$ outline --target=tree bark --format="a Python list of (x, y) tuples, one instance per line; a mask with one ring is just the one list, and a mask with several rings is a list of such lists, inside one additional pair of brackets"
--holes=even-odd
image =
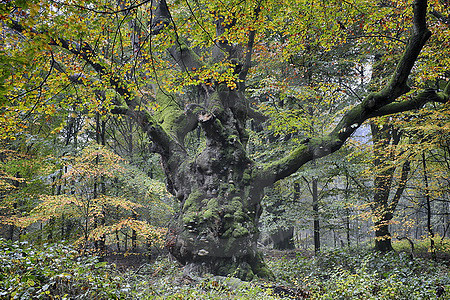
[(392, 244), (392, 240), (391, 235), (389, 229), (389, 224), (392, 218), (386, 214), (380, 219), (380, 218), (376, 221), (374, 222), (375, 230), (375, 250), (385, 253), (393, 250)]
[(312, 200), (313, 213), (313, 219), (314, 245), (314, 250), (317, 255), (320, 251), (320, 231), (319, 210), (318, 190), (317, 186), (318, 182), (317, 178), (313, 178), (312, 183), (312, 195), (313, 201)]
[(293, 249), (295, 248), (294, 239), (293, 241), (294, 235), (294, 227), (289, 227), (287, 228), (282, 228), (277, 231), (277, 232), (270, 235), (270, 239), (272, 240), (273, 244), (273, 248), (279, 250), (286, 250)]
[(424, 151), (422, 154), (422, 160), (423, 174), (425, 186), (425, 194), (427, 213), (427, 229), (430, 241), (430, 249), (429, 249), (432, 254), (432, 258), (436, 261), (436, 254), (434, 237), (435, 237), (434, 231), (432, 225), (432, 218), (431, 203), (429, 187), (427, 171), (426, 156)]

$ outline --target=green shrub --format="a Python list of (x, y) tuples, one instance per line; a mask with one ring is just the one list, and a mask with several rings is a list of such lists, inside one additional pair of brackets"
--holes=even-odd
[(128, 290), (126, 286), (121, 285), (122, 281), (119, 277), (113, 275), (113, 267), (104, 262), (99, 262), (97, 257), (78, 256), (76, 252), (71, 247), (60, 244), (46, 245), (39, 249), (34, 248), (25, 242), (11, 242), (0, 239), (0, 298), (11, 299), (72, 299), (75, 295), (79, 299), (118, 299), (127, 294)]

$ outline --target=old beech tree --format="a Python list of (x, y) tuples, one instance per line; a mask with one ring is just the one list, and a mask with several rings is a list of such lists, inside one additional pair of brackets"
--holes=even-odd
[[(362, 100), (344, 113), (327, 135), (303, 140), (296, 149), (271, 163), (261, 164), (252, 160), (247, 152), (248, 135), (246, 131), (247, 121), (251, 119), (261, 121), (265, 118), (252, 107), (246, 97), (246, 81), (253, 66), (255, 47), (262, 37), (259, 32), (276, 31), (277, 28), (265, 29), (264, 22), (269, 22), (271, 9), (279, 14), (287, 8), (286, 23), (304, 13), (300, 10), (323, 2), (286, 1), (275, 8), (278, 2), (262, 1), (231, 3), (227, 7), (215, 2), (169, 3), (165, 1), (119, 1), (105, 1), (35, 1), (28, 6), (21, 1), (11, 2), (2, 12), (2, 19), (8, 27), (6, 34), (11, 37), (20, 36), (11, 44), (34, 40), (48, 59), (40, 75), (41, 81), (27, 82), (36, 85), (36, 89), (27, 88), (38, 104), (44, 106), (59, 98), (47, 96), (47, 102), (37, 98), (47, 93), (56, 95), (62, 92), (49, 88), (58, 78), (77, 89), (87, 88), (92, 83), (92, 93), (104, 100), (108, 95), (109, 105), (104, 106), (112, 113), (130, 117), (139, 125), (152, 142), (150, 150), (160, 155), (168, 190), (180, 202), (180, 208), (170, 225), (167, 246), (173, 256), (191, 272), (209, 272), (222, 275), (232, 274), (243, 279), (250, 279), (255, 275), (265, 277), (271, 276), (256, 248), (259, 219), (264, 188), (294, 173), (305, 163), (337, 151), (360, 125), (370, 118), (417, 109), (429, 102), (447, 103), (449, 99), (449, 83), (442, 90), (418, 89), (408, 97), (401, 96), (411, 91), (408, 79), (421, 52), (431, 35), (427, 25), (427, 0), (416, 0), (408, 8), (412, 17), (410, 35), (390, 77), (378, 91), (360, 96)], [(177, 72), (173, 77), (184, 78), (180, 84), (190, 88), (191, 97), (181, 94), (176, 88), (177, 80), (163, 82), (161, 67), (163, 59), (167, 67), (166, 73)], [(184, 140), (193, 132), (200, 130), (205, 141), (196, 151), (187, 151)], [(100, 30), (108, 31), (106, 20), (112, 16), (116, 18), (112, 28), (118, 24), (130, 32), (121, 36), (120, 29), (110, 30), (108, 41), (94, 38)], [(329, 13), (351, 9), (358, 15), (358, 7), (329, 1)], [(190, 36), (203, 36), (210, 44), (194, 43)], [(182, 22), (195, 24), (196, 31), (181, 30)], [(128, 60), (121, 58), (127, 67), (120, 67), (118, 53), (128, 54)], [(343, 28), (359, 24), (346, 25), (341, 23), (333, 28), (347, 35)], [(165, 52), (152, 47), (163, 40), (166, 45)], [(303, 32), (289, 32), (290, 39), (300, 38)], [(57, 30), (50, 19), (45, 20), (45, 13), (52, 14)], [(112, 51), (106, 48), (112, 44), (121, 46)], [(78, 62), (78, 68), (69, 69), (74, 60)], [(244, 13), (239, 14), (239, 5), (245, 6)], [(98, 15), (99, 20), (89, 19), (89, 15)], [(88, 92), (83, 97), (94, 100)], [(16, 101), (21, 97), (6, 98)], [(91, 36), (89, 30), (98, 30)], [(81, 14), (74, 17), (75, 10)]]

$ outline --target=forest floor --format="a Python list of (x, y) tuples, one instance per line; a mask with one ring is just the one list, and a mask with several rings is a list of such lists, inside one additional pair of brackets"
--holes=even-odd
[(26, 243), (11, 242), (0, 240), (0, 299), (253, 299), (415, 299), (450, 299), (450, 241), (442, 242), (438, 249), (436, 262), (426, 250), (426, 243), (418, 244), (412, 258), (407, 247), (401, 243), (395, 244), (396, 251), (382, 255), (371, 251), (369, 247), (364, 247), (326, 250), (316, 256), (310, 251), (291, 250), (287, 251), (265, 250), (265, 261), (277, 277), (275, 281), (267, 281), (256, 279), (248, 283), (232, 277), (211, 276), (197, 277), (184, 274), (181, 266), (164, 253), (150, 259), (146, 255), (130, 254), (126, 255), (118, 254), (110, 255), (105, 262), (94, 256), (80, 256), (69, 246), (56, 244), (33, 247)]

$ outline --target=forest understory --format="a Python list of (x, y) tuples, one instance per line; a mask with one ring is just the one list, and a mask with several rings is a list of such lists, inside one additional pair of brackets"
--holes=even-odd
[(215, 276), (210, 274), (200, 277), (184, 272), (183, 267), (179, 264), (164, 251), (152, 257), (142, 253), (117, 253), (101, 258), (92, 254), (81, 256), (72, 247), (59, 244), (46, 244), (41, 247), (33, 247), (25, 242), (10, 242), (0, 239), (0, 283), (0, 299), (406, 299), (450, 299), (450, 240), (444, 239), (437, 246), (436, 258), (432, 259), (426, 241), (418, 241), (414, 253), (410, 252), (409, 245), (402, 242), (394, 243), (394, 252), (383, 254), (372, 251), (369, 245), (364, 246), (330, 250), (326, 250), (315, 256), (313, 251), (297, 250), (264, 250), (264, 259), (275, 275), (276, 280), (255, 279), (248, 282), (229, 276)]

